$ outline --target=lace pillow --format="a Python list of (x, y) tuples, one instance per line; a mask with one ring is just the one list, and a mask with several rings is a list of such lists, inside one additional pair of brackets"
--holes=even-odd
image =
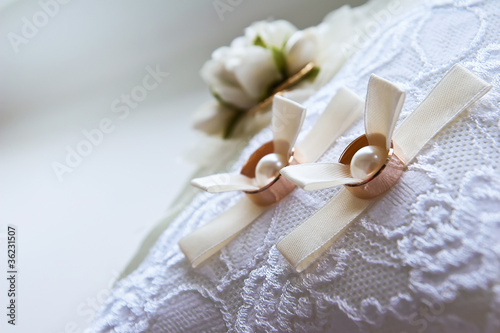
[[(440, 132), (409, 166), (396, 186), (356, 220), (347, 232), (314, 264), (303, 273), (296, 273), (275, 247), (279, 240), (318, 209), (336, 193), (337, 189), (308, 192), (298, 189), (263, 215), (203, 267), (193, 270), (177, 246), (179, 239), (212, 219), (239, 200), (242, 194), (199, 194), (162, 235), (144, 262), (130, 275), (118, 283), (96, 318), (89, 332), (359, 332), (500, 332), (500, 180), (498, 176), (500, 157), (500, 7), (496, 1), (430, 1), (415, 7), (411, 12), (381, 28), (378, 34), (346, 64), (333, 80), (305, 103), (308, 113), (301, 135), (305, 135), (335, 93), (343, 84), (364, 97), (369, 76), (374, 73), (395, 83), (408, 93), (400, 120), (404, 119), (423, 99), (453, 64), (460, 63), (495, 87), (469, 110)], [(319, 161), (335, 161), (345, 146), (364, 131), (361, 118)], [(254, 150), (272, 137), (267, 128), (253, 139), (234, 167), (235, 172)]]

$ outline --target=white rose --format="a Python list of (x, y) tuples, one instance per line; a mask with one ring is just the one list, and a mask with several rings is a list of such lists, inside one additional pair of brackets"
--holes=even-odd
[(281, 79), (281, 75), (276, 68), (271, 51), (258, 46), (250, 45), (245, 47), (222, 47), (213, 52), (212, 59), (205, 63), (201, 71), (201, 76), (210, 87), (213, 93), (225, 103), (236, 107), (245, 110), (250, 108), (257, 104), (265, 95), (270, 86)]
[(287, 74), (290, 76), (296, 73), (308, 63), (315, 59), (319, 51), (319, 39), (315, 30), (311, 28), (301, 31), (295, 32), (288, 40), (284, 49), (287, 67)]
[[(245, 29), (245, 35), (234, 39), (229, 47), (222, 47), (214, 51), (210, 60), (205, 63), (201, 71), (201, 75), (220, 104), (212, 103), (204, 107), (194, 120), (197, 128), (211, 134), (220, 133), (230, 133), (241, 115), (240, 111), (249, 110), (271, 94), (271, 90), (275, 85), (283, 82), (287, 77), (296, 73), (308, 63), (314, 60), (319, 48), (319, 42), (315, 30), (297, 31), (295, 25), (283, 20), (269, 22), (265, 21), (257, 22)], [(238, 131), (243, 130), (238, 126)]]
[(245, 29), (245, 37), (248, 43), (253, 44), (260, 36), (260, 40), (264, 43), (264, 47), (269, 48), (274, 47), (278, 49), (282, 49), (286, 42), (297, 30), (295, 26), (289, 22), (284, 20), (278, 20), (274, 21), (259, 21), (254, 23)]

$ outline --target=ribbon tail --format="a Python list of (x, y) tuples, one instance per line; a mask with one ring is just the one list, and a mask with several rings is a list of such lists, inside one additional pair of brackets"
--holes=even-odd
[(351, 222), (369, 206), (372, 200), (364, 200), (355, 197), (345, 189), (341, 189), (328, 203), (290, 233), (278, 242), (277, 248), (296, 270), (300, 272), (306, 268), (321, 255), (348, 226)]
[(360, 115), (363, 110), (363, 100), (353, 92), (347, 88), (341, 87), (337, 93), (330, 101), (326, 108), (308, 134), (301, 142), (296, 145), (295, 157), (302, 163), (310, 163), (315, 161), (320, 158), (323, 153), (331, 146)]
[(365, 113), (365, 129), (369, 144), (372, 145), (383, 147), (388, 151), (391, 146), (392, 135), (397, 121), (404, 104), (406, 93), (391, 82), (372, 74), (369, 80), (366, 100)]
[(286, 167), (281, 170), (282, 175), (289, 180), (305, 190), (310, 191), (323, 189), (341, 185), (358, 183), (362, 181), (361, 179), (352, 178), (348, 165), (337, 163), (312, 163), (310, 164), (300, 164)]
[(260, 189), (255, 183), (255, 179), (239, 174), (232, 174), (228, 173), (226, 174), (218, 174), (200, 178), (196, 178), (191, 181), (191, 185), (192, 185), (210, 193), (216, 193), (239, 190), (244, 191), (254, 191)]
[(202, 263), (219, 251), (266, 210), (266, 207), (256, 205), (247, 198), (244, 198), (236, 204), (207, 224), (197, 229), (190, 234), (181, 239), (178, 244), (181, 250), (194, 268)]
[(463, 111), (469, 107), (488, 92), (492, 87), (491, 85), (457, 63), (452, 67), (422, 102), (403, 122), (396, 130), (393, 138), (399, 147), (400, 152), (397, 154), (407, 164), (411, 161), (426, 144), (444, 127)]
[(306, 112), (305, 108), (301, 105), (291, 100), (275, 94), (273, 101), (273, 112), (272, 125), (274, 148), (274, 153), (284, 156), (289, 157), (303, 123)]

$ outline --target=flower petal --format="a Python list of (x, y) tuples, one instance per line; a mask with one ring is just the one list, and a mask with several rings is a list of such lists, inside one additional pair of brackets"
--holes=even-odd
[(285, 44), (288, 39), (297, 29), (294, 25), (289, 22), (285, 20), (278, 20), (274, 21), (259, 21), (254, 23), (250, 26), (245, 29), (245, 36), (252, 44), (259, 36), (267, 48), (275, 47), (281, 49)]
[(287, 42), (284, 49), (287, 63), (287, 72), (289, 76), (296, 73), (308, 63), (314, 60), (319, 48), (319, 40), (314, 29), (306, 29), (308, 30), (298, 31), (293, 34)]
[(229, 106), (233, 106), (239, 109), (245, 110), (249, 109), (257, 103), (258, 99), (252, 97), (247, 94), (242, 88), (235, 86), (228, 85), (221, 82), (217, 82), (210, 87), (213, 93), (217, 95), (223, 102)]
[(235, 112), (240, 112), (235, 110), (225, 107), (215, 100), (211, 100), (205, 104), (195, 112), (192, 119), (193, 127), (206, 133), (209, 135), (214, 135), (223, 133), (230, 119), (234, 117)]
[(253, 46), (248, 48), (247, 48), (240, 64), (234, 67), (234, 73), (239, 83), (247, 94), (253, 98), (259, 100), (266, 96), (267, 91), (272, 84), (281, 79), (281, 75), (275, 66), (271, 51), (257, 46)]

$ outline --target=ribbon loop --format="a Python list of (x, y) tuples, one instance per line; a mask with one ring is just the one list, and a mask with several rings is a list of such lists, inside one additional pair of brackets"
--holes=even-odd
[(362, 180), (351, 177), (349, 166), (339, 163), (311, 163), (307, 164), (303, 164), (288, 167), (281, 170), (281, 174), (291, 181), (305, 190), (308, 191), (318, 190), (346, 184), (353, 184), (361, 182)]
[(328, 104), (325, 110), (320, 116), (313, 127), (305, 138), (297, 144), (295, 155), (298, 160), (302, 163), (308, 163), (313, 162), (320, 158), (335, 141), (339, 137), (345, 132), (360, 115), (363, 110), (363, 100), (350, 90), (342, 86)]
[(287, 159), (289, 157), (294, 146), (299, 132), (300, 132), (306, 112), (304, 106), (278, 95), (275, 95), (273, 103), (272, 125), (274, 145), (274, 153), (283, 156)]
[(218, 193), (223, 192), (240, 190), (241, 191), (254, 191), (259, 189), (254, 180), (256, 179), (245, 176), (241, 174), (233, 174), (227, 173), (225, 174), (218, 174), (200, 178), (193, 179), (190, 184), (210, 193)]
[(392, 136), (396, 123), (405, 101), (406, 93), (390, 82), (372, 73), (369, 81), (365, 107), (365, 129), (369, 144), (382, 147), (389, 151), (391, 144)]

